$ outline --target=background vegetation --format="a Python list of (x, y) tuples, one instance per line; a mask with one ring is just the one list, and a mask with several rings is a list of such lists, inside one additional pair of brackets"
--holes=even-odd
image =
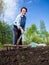
[(36, 24), (32, 24), (28, 29), (27, 27), (27, 30), (24, 36), (25, 40), (25, 42), (29, 43), (28, 44), (32, 42), (40, 43), (44, 43), (48, 45), (49, 45), (49, 34), (47, 30), (46, 31), (46, 27), (45, 24), (43, 20), (40, 20), (40, 27), (39, 25), (40, 30), (38, 30)]
[(4, 44), (7, 43), (12, 43), (12, 26), (3, 21), (0, 21), (0, 43)]

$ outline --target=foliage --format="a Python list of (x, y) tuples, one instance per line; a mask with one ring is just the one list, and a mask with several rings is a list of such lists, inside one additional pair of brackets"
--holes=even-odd
[(40, 23), (40, 30), (38, 30), (36, 24), (32, 24), (29, 28), (28, 27), (24, 36), (24, 38), (26, 42), (27, 44), (28, 42), (28, 44), (32, 42), (41, 43), (47, 43), (45, 44), (49, 45), (49, 34), (46, 30), (45, 24), (44, 21), (41, 20)]
[[(49, 45), (49, 34), (46, 30), (46, 28), (44, 22), (42, 20), (42, 24), (40, 20), (40, 22), (40, 30), (38, 30), (36, 24), (32, 24), (29, 28), (28, 27), (24, 35), (24, 43), (27, 43), (28, 44), (32, 42), (41, 43), (47, 43), (45, 44)], [(12, 43), (12, 34), (11, 25), (8, 24), (4, 21), (0, 21), (0, 43), (4, 44), (7, 43)], [(42, 25), (42, 26), (41, 27), (41, 25)]]
[(12, 36), (11, 25), (10, 25), (3, 21), (0, 21), (0, 43), (4, 44), (7, 43), (11, 43), (12, 39)]
[(27, 43), (30, 43), (32, 41), (33, 37), (35, 37), (36, 36), (37, 28), (35, 24), (32, 24), (32, 26), (28, 28), (27, 29), (26, 34), (25, 32), (25, 37), (24, 37)]
[(49, 33), (47, 32), (45, 24), (43, 20), (41, 20), (40, 23), (40, 27), (41, 37), (43, 38), (44, 42), (44, 43), (49, 44)]

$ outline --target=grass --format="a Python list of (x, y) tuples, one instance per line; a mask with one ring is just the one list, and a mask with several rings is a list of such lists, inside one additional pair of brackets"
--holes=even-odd
[(0, 48), (5, 48), (4, 45), (1, 45)]

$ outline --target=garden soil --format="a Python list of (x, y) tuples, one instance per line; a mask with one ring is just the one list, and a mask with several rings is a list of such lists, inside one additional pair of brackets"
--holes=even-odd
[(0, 50), (0, 65), (49, 65), (49, 46), (44, 46), (46, 47), (42, 47), (30, 48), (24, 48), (14, 49), (4, 50)]

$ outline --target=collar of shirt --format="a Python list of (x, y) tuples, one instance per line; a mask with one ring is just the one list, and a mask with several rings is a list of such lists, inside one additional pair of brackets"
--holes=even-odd
[(21, 17), (26, 16), (21, 14), (23, 13), (20, 13)]

